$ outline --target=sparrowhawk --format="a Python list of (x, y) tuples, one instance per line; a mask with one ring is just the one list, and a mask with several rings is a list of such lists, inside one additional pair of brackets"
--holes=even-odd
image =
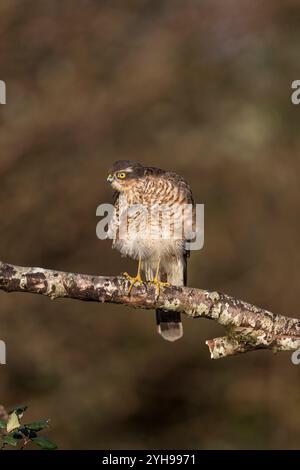
[[(193, 207), (193, 199), (191, 190), (187, 182), (176, 173), (155, 168), (143, 166), (133, 161), (124, 160), (115, 162), (107, 178), (115, 192), (114, 206), (115, 210), (109, 224), (108, 234), (113, 240), (113, 247), (119, 250), (123, 255), (138, 260), (138, 271), (136, 276), (132, 277), (125, 273), (130, 281), (130, 292), (135, 283), (142, 283), (141, 271), (145, 276), (145, 280), (155, 284), (159, 292), (161, 285), (170, 284), (177, 286), (186, 286), (187, 260), (189, 253), (185, 245), (190, 236), (182, 230), (182, 222), (186, 217), (181, 210), (183, 206), (189, 205)], [(174, 341), (182, 337), (183, 329), (179, 312), (156, 309), (156, 318), (158, 331), (165, 340)], [(121, 230), (121, 224), (125, 222), (125, 230)]]

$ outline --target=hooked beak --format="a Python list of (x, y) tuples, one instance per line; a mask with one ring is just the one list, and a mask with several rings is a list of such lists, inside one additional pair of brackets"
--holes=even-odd
[(112, 183), (114, 180), (114, 176), (111, 174), (109, 174), (107, 178), (107, 182)]

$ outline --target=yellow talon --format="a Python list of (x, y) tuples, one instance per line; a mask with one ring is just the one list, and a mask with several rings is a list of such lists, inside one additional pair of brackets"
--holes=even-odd
[(131, 276), (126, 272), (122, 274), (130, 281), (130, 286), (128, 292), (128, 294), (130, 294), (132, 289), (134, 285), (138, 283), (139, 284), (143, 284), (143, 281), (139, 272), (137, 275), (138, 276), (133, 277)]
[(162, 287), (167, 287), (171, 285), (169, 282), (164, 282), (160, 281), (157, 277), (155, 277), (152, 282), (155, 286), (156, 290), (156, 295), (158, 296), (160, 295), (160, 291)]
[(130, 285), (129, 289), (128, 294), (130, 294), (132, 289), (135, 284), (140, 283), (138, 284), (143, 284), (143, 281), (141, 277), (141, 260), (139, 257), (138, 267), (138, 271), (136, 276), (134, 277), (130, 276), (126, 271), (124, 274), (124, 276), (130, 281)]
[(152, 282), (155, 286), (156, 290), (156, 296), (159, 297), (160, 293), (161, 287), (166, 287), (172, 285), (168, 282), (163, 282), (159, 280), (159, 276), (160, 264), (161, 260), (159, 258), (158, 262), (155, 276)]

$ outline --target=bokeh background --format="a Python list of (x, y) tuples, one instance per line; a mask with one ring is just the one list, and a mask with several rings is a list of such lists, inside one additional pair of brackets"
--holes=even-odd
[[(278, 313), (299, 316), (300, 260), (299, 240), (300, 108), (291, 104), (291, 82), (299, 78), (300, 4), (295, 0), (193, 0), (182, 1), (172, 0), (64, 0), (0, 0), (0, 78), (7, 82), (7, 104), (0, 107), (0, 259), (11, 263), (87, 273), (112, 274), (135, 269), (134, 263), (110, 249), (110, 242), (96, 239), (96, 206), (112, 199), (106, 180), (108, 168), (116, 159), (129, 159), (179, 172), (191, 183), (196, 201), (205, 204), (205, 245), (202, 251), (193, 253), (189, 263), (189, 285), (222, 291)], [(222, 329), (209, 320), (184, 320), (185, 337), (175, 344), (167, 344), (155, 332), (153, 313), (124, 307), (63, 300), (52, 302), (42, 296), (0, 293), (0, 338), (7, 342), (7, 366), (0, 366), (0, 402), (9, 408), (20, 403), (28, 404), (27, 419), (51, 418), (52, 425), (48, 435), (61, 449), (170, 448), (232, 449), (247, 448), (300, 448), (300, 367), (292, 365), (289, 353), (256, 352), (212, 362), (204, 341), (222, 333)]]

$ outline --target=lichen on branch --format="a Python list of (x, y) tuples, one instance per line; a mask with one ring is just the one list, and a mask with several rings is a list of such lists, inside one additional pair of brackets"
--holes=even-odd
[(162, 308), (166, 310), (179, 311), (193, 318), (206, 318), (216, 321), (225, 328), (225, 336), (206, 341), (212, 358), (216, 359), (257, 349), (269, 349), (273, 351), (293, 351), (300, 348), (300, 319), (278, 315), (222, 293), (187, 287), (166, 286), (162, 288), (158, 297), (154, 286), (150, 283), (134, 286), (129, 296), (129, 281), (124, 276), (110, 277), (71, 273), (35, 267), (21, 267), (5, 263), (0, 261), (0, 290), (8, 292), (25, 292), (45, 295), (52, 299), (61, 298), (69, 298), (81, 300), (121, 304), (135, 308), (150, 309)]

